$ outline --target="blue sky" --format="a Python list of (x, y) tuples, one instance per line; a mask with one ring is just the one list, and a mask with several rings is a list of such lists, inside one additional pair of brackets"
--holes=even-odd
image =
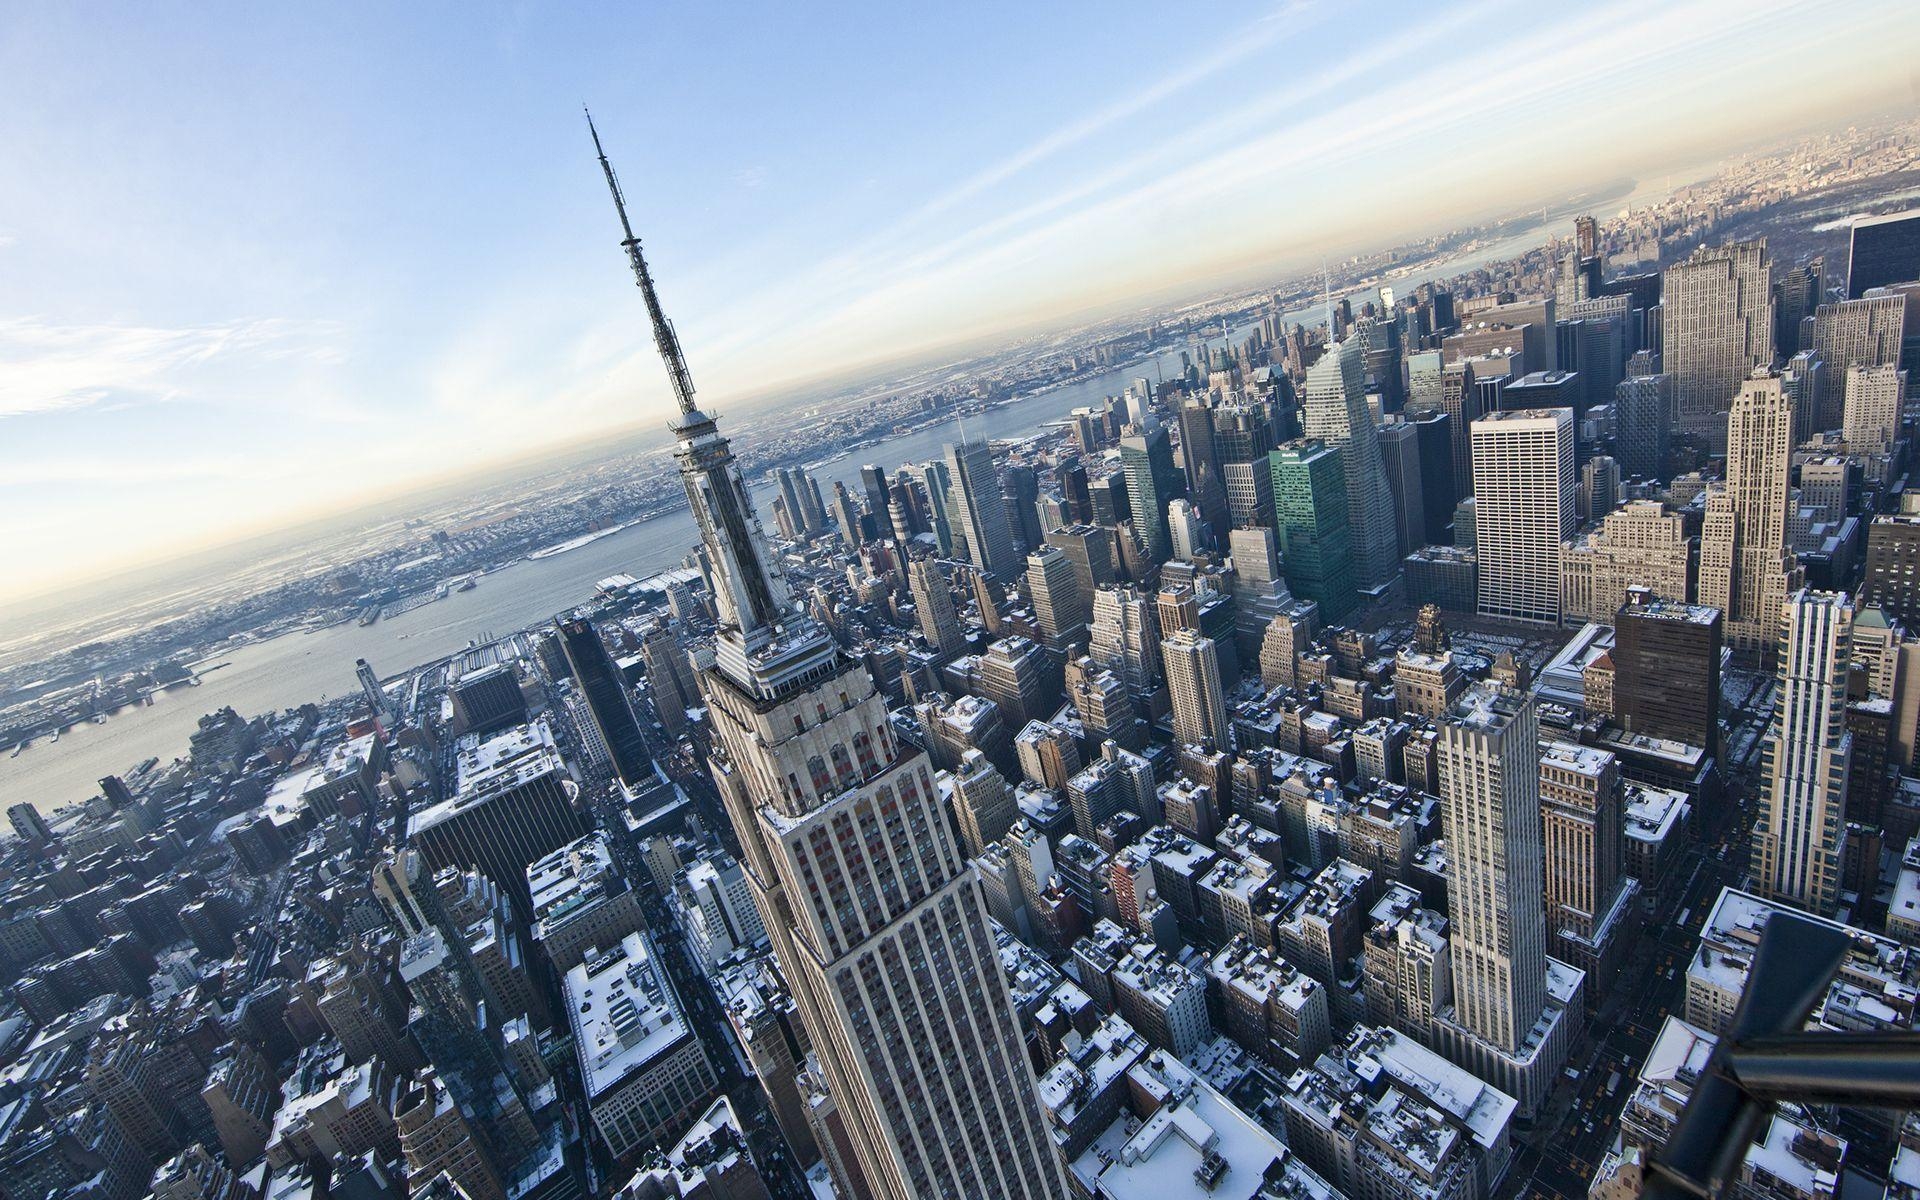
[(719, 402), (950, 341), (1006, 331), (1272, 261), (1400, 241), (1543, 193), (1685, 162), (1791, 123), (1911, 101), (1920, 6), (1881, 0), (1838, 5), (1758, 2), (1337, 4), (1305, 2), (1165, 5), (311, 5), (130, 4), (15, 6), (0, 38), (0, 510), (1, 600), (610, 427), (661, 420), (667, 402), (579, 111), (592, 104), (705, 396)]

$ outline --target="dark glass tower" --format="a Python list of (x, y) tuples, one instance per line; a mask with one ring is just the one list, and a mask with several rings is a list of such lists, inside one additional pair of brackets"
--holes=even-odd
[(606, 744), (619, 779), (630, 792), (636, 792), (655, 779), (655, 770), (619, 672), (593, 624), (584, 618), (573, 618), (557, 624), (561, 645), (576, 683), (581, 689), (593, 721)]
[(1851, 229), (1847, 296), (1850, 300), (1862, 298), (1868, 289), (1920, 279), (1920, 210), (1909, 210), (1899, 213), (1856, 221)]

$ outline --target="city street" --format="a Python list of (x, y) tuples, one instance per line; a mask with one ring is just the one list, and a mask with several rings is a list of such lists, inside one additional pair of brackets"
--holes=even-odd
[[(810, 1200), (811, 1193), (786, 1147), (757, 1080), (743, 1067), (744, 1055), (736, 1044), (731, 1025), (705, 972), (701, 969), (628, 833), (618, 802), (602, 788), (593, 810), (598, 826), (609, 833), (617, 863), (640, 899), (650, 938), (689, 1022), (702, 1041), (722, 1092), (729, 1097), (746, 1133), (755, 1161), (766, 1177), (775, 1200)], [(708, 784), (703, 795), (688, 787), (709, 828), (732, 834), (723, 814), (717, 812), (718, 796)]]

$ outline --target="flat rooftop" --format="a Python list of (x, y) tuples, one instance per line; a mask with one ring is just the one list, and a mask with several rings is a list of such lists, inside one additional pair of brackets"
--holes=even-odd
[(1457, 1118), (1484, 1149), (1499, 1145), (1519, 1106), (1516, 1099), (1395, 1029), (1360, 1026), (1349, 1037), (1345, 1050), (1349, 1066), (1364, 1079), (1380, 1073)]
[(1721, 621), (1721, 610), (1712, 606), (1684, 603), (1655, 597), (1636, 604), (1631, 603), (1621, 612), (1639, 619), (1646, 619), (1711, 626)]
[(1561, 741), (1552, 741), (1540, 748), (1539, 755), (1541, 764), (1586, 775), (1599, 776), (1615, 758), (1611, 753), (1594, 748)]
[(1448, 711), (1447, 718), (1450, 723), (1467, 729), (1494, 732), (1504, 729), (1521, 713), (1528, 701), (1526, 696), (1516, 691), (1487, 682), (1482, 682), (1469, 687)]
[(580, 907), (605, 893), (614, 873), (610, 840), (604, 831), (595, 831), (528, 864), (527, 875), (536, 927), (561, 920)]
[(565, 775), (566, 768), (547, 721), (543, 718), (490, 735), (467, 735), (456, 743), (456, 790), (453, 796), (412, 814), (409, 820), (409, 834), (414, 834), (487, 801), (493, 797), (548, 774)]
[(1064, 1132), (1091, 1099), (1099, 1096), (1151, 1049), (1143, 1037), (1118, 1014), (1110, 1014), (1077, 1046), (1065, 1053), (1038, 1081), (1041, 1105), (1056, 1117), (1050, 1124), (1057, 1142), (1064, 1140)]
[[(1546, 425), (1572, 424), (1572, 409), (1568, 407), (1546, 408), (1519, 409), (1503, 410), (1486, 414), (1475, 420), (1472, 425), (1498, 425), (1530, 422)], [(1509, 384), (1509, 388), (1517, 385)]]
[(1814, 1019), (1830, 1027), (1858, 1029), (1911, 1029), (1920, 995), (1920, 960), (1913, 947), (1733, 888), (1724, 888), (1708, 915), (1687, 970), (1690, 991), (1696, 983), (1736, 994), (1744, 987), (1765, 923), (1777, 911), (1844, 932), (1853, 944)]
[(630, 933), (620, 945), (570, 969), (564, 984), (569, 1019), (574, 1033), (577, 1053), (589, 1100), (600, 1097), (692, 1035), (677, 998), (653, 956), (651, 945), (641, 933)]
[(1699, 771), (1707, 756), (1704, 747), (1675, 740), (1659, 738), (1644, 734), (1631, 733), (1609, 723), (1598, 732), (1597, 737), (1604, 747), (1626, 758), (1633, 757), (1655, 759), (1689, 774)]
[(1624, 785), (1625, 809), (1624, 833), (1627, 837), (1642, 841), (1658, 842), (1665, 840), (1689, 809), (1689, 799), (1685, 793), (1673, 790), (1649, 787), (1629, 781)]
[(1508, 385), (1508, 391), (1518, 387), (1524, 389), (1545, 388), (1556, 389), (1577, 378), (1578, 372), (1555, 369), (1530, 372)]
[(1173, 1200), (1178, 1197), (1211, 1194), (1226, 1197), (1273, 1197), (1291, 1200), (1338, 1200), (1339, 1193), (1304, 1164), (1288, 1146), (1199, 1077), (1165, 1053), (1156, 1051), (1129, 1068), (1128, 1079), (1134, 1093), (1158, 1100), (1158, 1108), (1144, 1121), (1130, 1114), (1121, 1116), (1071, 1167), (1087, 1192), (1114, 1200)]

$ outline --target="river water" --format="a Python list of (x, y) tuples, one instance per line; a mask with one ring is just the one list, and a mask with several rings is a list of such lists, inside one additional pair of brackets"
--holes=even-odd
[[(542, 560), (521, 560), (481, 578), (477, 587), (364, 627), (351, 622), (315, 632), (291, 634), (217, 653), (207, 662), (227, 664), (203, 673), (201, 685), (158, 694), (153, 705), (122, 710), (104, 723), (83, 723), (64, 732), (56, 744), (41, 739), (15, 758), (0, 756), (0, 808), (25, 800), (46, 811), (96, 792), (99, 777), (124, 771), (151, 756), (164, 762), (182, 754), (201, 714), (229, 705), (245, 716), (266, 713), (357, 689), (353, 664), (363, 656), (384, 676), (449, 655), (468, 643), (535, 625), (588, 600), (595, 582), (623, 571), (640, 578), (678, 565), (699, 539), (690, 514), (682, 508)], [(1078, 408), (1124, 390), (1129, 379), (1155, 376), (1151, 360), (1024, 398), (965, 420), (968, 437), (1004, 438), (1024, 436)], [(878, 443), (812, 472), (826, 492), (839, 480), (858, 490), (858, 468), (868, 462), (892, 468), (937, 457), (956, 436), (955, 425), (948, 423)], [(762, 481), (751, 489), (762, 519), (771, 526), (772, 487)], [(1160, 356), (1160, 369), (1171, 377), (1179, 371), (1179, 351)]]
[[(45, 812), (92, 794), (103, 775), (123, 772), (152, 756), (164, 762), (183, 754), (200, 715), (227, 705), (246, 716), (272, 712), (355, 689), (354, 661), (365, 658), (384, 676), (447, 656), (470, 643), (533, 626), (588, 599), (595, 582), (622, 571), (640, 578), (677, 565), (698, 540), (690, 513), (682, 508), (546, 559), (519, 561), (481, 578), (477, 587), (364, 627), (351, 622), (316, 632), (291, 634), (217, 653), (207, 662), (227, 664), (202, 674), (203, 684), (159, 694), (152, 705), (123, 710), (104, 723), (83, 723), (64, 732), (57, 744), (40, 740), (15, 758), (0, 757), (0, 808), (26, 800)], [(1078, 408), (1122, 391), (1133, 378), (1178, 374), (1180, 351), (1023, 398), (965, 421), (969, 438), (1022, 437)], [(843, 480), (857, 491), (859, 466), (871, 462), (889, 469), (938, 457), (957, 432), (949, 423), (877, 443), (813, 472), (824, 490)], [(1389, 280), (1403, 296), (1419, 283), (1509, 257), (1540, 243), (1543, 232), (1565, 220), (1557, 213), (1465, 256), (1393, 274)], [(761, 481), (752, 488), (760, 514), (770, 527), (773, 487)], [(1287, 314), (1287, 320), (1317, 324), (1318, 306)], [(1235, 341), (1247, 336), (1244, 328), (1232, 331)]]

